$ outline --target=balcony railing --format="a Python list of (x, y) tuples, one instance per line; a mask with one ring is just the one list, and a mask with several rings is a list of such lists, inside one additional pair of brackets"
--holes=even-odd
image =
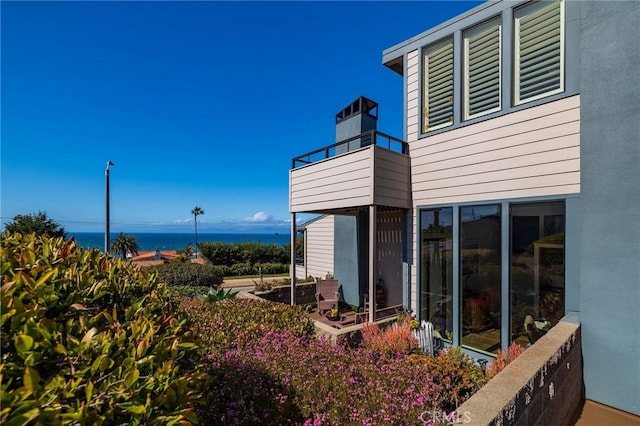
[[(364, 147), (371, 145), (376, 145), (386, 149), (408, 155), (408, 144), (401, 140), (383, 133), (376, 130), (372, 130), (356, 136), (322, 148), (315, 150), (292, 159), (292, 169), (313, 163)], [(358, 140), (361, 143), (357, 144)]]

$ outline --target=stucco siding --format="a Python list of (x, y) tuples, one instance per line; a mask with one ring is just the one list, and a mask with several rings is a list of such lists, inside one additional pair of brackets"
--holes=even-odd
[(423, 205), (563, 194), (580, 193), (580, 128), (579, 95), (542, 105), (425, 138), (410, 141), (413, 199), (416, 206)]
[(325, 277), (327, 273), (334, 274), (334, 215), (327, 215), (306, 226), (306, 239), (305, 244), (306, 248), (305, 261), (306, 270), (307, 274), (315, 277)]

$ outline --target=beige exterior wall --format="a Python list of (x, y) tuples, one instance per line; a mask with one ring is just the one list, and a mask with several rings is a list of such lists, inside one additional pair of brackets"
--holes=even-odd
[(580, 193), (580, 136), (579, 95), (523, 110), (425, 138), (410, 141), (414, 205), (422, 205), (481, 201), (499, 199)]
[(325, 277), (328, 273), (334, 274), (334, 215), (327, 215), (311, 223), (306, 227), (305, 238), (306, 238), (305, 245), (305, 262), (306, 276)]
[(348, 206), (368, 205), (373, 195), (371, 183), (372, 165), (371, 153), (369, 148), (364, 148), (291, 170), (290, 175), (290, 212), (318, 211)]
[(410, 208), (409, 169), (409, 156), (375, 146), (364, 148), (291, 170), (290, 175), (290, 212), (320, 212), (332, 209), (370, 205), (374, 204), (405, 208)]
[(409, 173), (410, 167), (410, 159), (407, 155), (403, 155), (396, 152), (378, 148), (374, 150), (375, 160), (374, 186), (374, 204), (381, 206), (388, 206), (406, 208), (410, 208), (410, 177)]

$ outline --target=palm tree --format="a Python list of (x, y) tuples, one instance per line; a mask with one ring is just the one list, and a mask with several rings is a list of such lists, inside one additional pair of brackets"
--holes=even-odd
[(121, 233), (117, 237), (113, 242), (111, 248), (112, 252), (121, 253), (122, 257), (126, 259), (128, 253), (132, 253), (134, 256), (138, 254), (139, 247), (137, 241), (136, 243), (135, 237)]
[(203, 209), (197, 206), (192, 209), (191, 214), (194, 215), (195, 235), (195, 257), (198, 258), (198, 249), (197, 230), (197, 216), (202, 215), (206, 214), (205, 213)]

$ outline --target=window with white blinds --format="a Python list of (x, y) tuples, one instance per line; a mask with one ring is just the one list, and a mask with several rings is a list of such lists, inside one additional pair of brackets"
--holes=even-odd
[(452, 125), (453, 123), (453, 74), (454, 70), (453, 65), (453, 41), (449, 39), (426, 48), (424, 51), (423, 66), (423, 73), (424, 77), (423, 86), (423, 98), (422, 131), (425, 132)]
[(514, 100), (516, 105), (564, 91), (564, 5), (562, 1), (555, 2), (541, 2), (532, 4), (515, 11), (515, 68), (514, 72), (515, 92)]
[(464, 94), (464, 120), (501, 110), (501, 27), (499, 19), (495, 19), (469, 30), (465, 31), (463, 36), (464, 44), (464, 76), (463, 80)]

